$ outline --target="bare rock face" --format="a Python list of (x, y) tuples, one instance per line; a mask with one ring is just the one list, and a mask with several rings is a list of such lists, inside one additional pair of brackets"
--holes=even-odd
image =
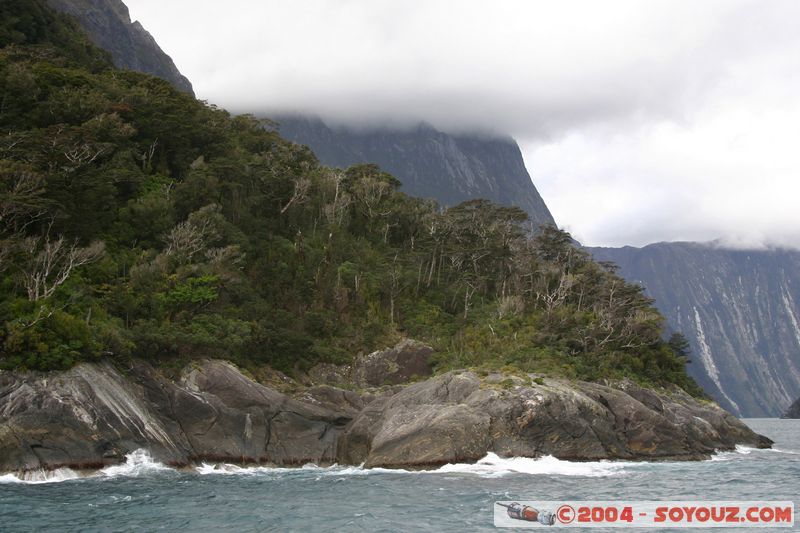
[(588, 248), (596, 260), (611, 261), (619, 265), (621, 275), (631, 282), (642, 284), (668, 322), (671, 329), (684, 333), (691, 345), (691, 362), (687, 369), (708, 394), (734, 415), (746, 417), (779, 417), (790, 403), (800, 396), (800, 252), (786, 249), (734, 250), (707, 244), (673, 242), (652, 244), (641, 248)]
[(114, 63), (118, 68), (132, 70), (149, 74), (162, 78), (179, 90), (193, 95), (192, 85), (186, 77), (181, 74), (170, 57), (163, 51), (151, 35), (138, 21), (132, 22), (126, 5), (120, 0), (47, 0), (51, 7), (74, 17), (95, 45), (107, 51), (111, 54)]
[(393, 347), (376, 351), (366, 355), (358, 356), (352, 365), (342, 365), (320, 364), (311, 369), (308, 376), (313, 382), (337, 386), (354, 386), (360, 388), (380, 387), (387, 385), (399, 385), (421, 377), (426, 377), (432, 375), (432, 369), (430, 360), (433, 353), (432, 347), (411, 339), (405, 339)]
[(429, 361), (433, 352), (432, 348), (417, 341), (405, 339), (391, 349), (373, 352), (367, 355), (358, 357), (354, 365), (354, 382), (370, 386), (393, 385), (405, 383), (414, 378), (430, 376), (432, 371)]
[(503, 456), (535, 456), (550, 455), (563, 459), (590, 460), (608, 459), (689, 460), (705, 458), (716, 450), (730, 449), (737, 444), (765, 447), (771, 444), (770, 440), (756, 434), (735, 418), (714, 404), (700, 402), (680, 390), (653, 392), (626, 381), (615, 386), (547, 379), (542, 386), (532, 382), (507, 388), (483, 381), (472, 372), (451, 372), (408, 387), (394, 396), (376, 401), (366, 407), (348, 426), (339, 443), (339, 461), (351, 463), (365, 462), (367, 466), (420, 466), (478, 460), (490, 451)]
[(544, 224), (555, 225), (554, 220), (526, 170), (520, 149), (514, 139), (480, 134), (448, 134), (423, 123), (408, 129), (379, 128), (365, 129), (360, 127), (330, 126), (318, 118), (299, 116), (274, 117), (279, 125), (279, 133), (285, 138), (310, 147), (324, 165), (343, 168), (360, 163), (375, 163), (401, 181), (403, 191), (413, 196), (434, 199), (442, 205), (452, 206), (471, 199), (484, 198), (502, 205), (517, 206), (527, 212), (535, 229)]
[(155, 458), (176, 466), (204, 460), (284, 464), (325, 463), (336, 459), (338, 434), (350, 420), (346, 415), (318, 406), (297, 401), (248, 379), (228, 362), (206, 361), (189, 368), (178, 383), (163, 378), (145, 363), (137, 363), (124, 375), (109, 364), (82, 364), (67, 372), (50, 375), (0, 372), (0, 471), (61, 467), (95, 468), (120, 462), (126, 454), (138, 448), (148, 448)]
[[(316, 385), (299, 392), (294, 399), (250, 379), (226, 361), (209, 360), (192, 363), (177, 380), (169, 380), (144, 362), (134, 362), (121, 371), (109, 363), (83, 364), (63, 373), (0, 372), (0, 472), (63, 468), (92, 469), (121, 462), (126, 454), (143, 447), (156, 459), (174, 465), (190, 465), (201, 461), (293, 465), (311, 462), (416, 467), (478, 460), (491, 451), (503, 456), (552, 456), (577, 460), (616, 459), (698, 459), (739, 444), (766, 447), (771, 444), (714, 403), (699, 401), (679, 389), (651, 391), (625, 381), (612, 386), (552, 379), (532, 381), (530, 376), (491, 375), (483, 378), (466, 371), (448, 373), (403, 387), (399, 385), (361, 394), (327, 385)], [(405, 344), (370, 360), (378, 370), (375, 379), (386, 380), (386, 363), (399, 361), (406, 352), (412, 362), (424, 350), (417, 344)]]

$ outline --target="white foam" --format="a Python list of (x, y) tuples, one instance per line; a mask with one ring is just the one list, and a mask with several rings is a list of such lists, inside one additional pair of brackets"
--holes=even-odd
[(18, 475), (12, 474), (8, 474), (0, 476), (0, 483), (19, 483), (34, 484), (53, 483), (76, 479), (80, 477), (78, 473), (68, 468), (59, 468), (54, 470), (40, 470), (28, 471)]
[(174, 471), (173, 469), (161, 463), (153, 461), (149, 451), (142, 449), (138, 449), (126, 455), (126, 461), (122, 464), (107, 467), (99, 471), (96, 475), (110, 478), (123, 476), (130, 477), (135, 477), (153, 472), (170, 471)]
[(777, 453), (791, 455), (798, 455), (797, 452), (773, 448), (755, 448), (742, 445), (736, 445), (734, 450), (726, 451), (720, 451), (711, 457), (711, 461), (726, 461), (735, 459), (740, 456), (745, 455), (749, 455), (754, 452), (761, 453)]
[(285, 472), (296, 472), (300, 470), (310, 470), (323, 469), (313, 464), (304, 465), (300, 468), (292, 467), (268, 467), (264, 466), (242, 467), (237, 465), (225, 463), (210, 464), (203, 463), (199, 466), (195, 467), (195, 471), (201, 475), (247, 475), (270, 474)]
[(593, 477), (599, 477), (615, 475), (623, 472), (628, 463), (603, 461), (595, 462), (575, 462), (560, 460), (551, 456), (546, 456), (534, 459), (521, 457), (503, 458), (491, 452), (484, 458), (473, 464), (446, 464), (434, 472), (441, 473), (465, 473), (476, 474), (483, 477), (498, 477), (510, 474), (555, 475)]
[[(596, 477), (618, 475), (635, 463), (602, 461), (596, 462), (575, 462), (565, 461), (549, 456), (534, 459), (518, 457), (514, 458), (503, 458), (493, 453), (488, 453), (485, 457), (475, 463), (467, 463), (447, 464), (432, 470), (414, 470), (383, 468), (364, 468), (363, 464), (358, 466), (345, 466), (333, 465), (329, 467), (322, 467), (312, 464), (305, 465), (300, 469), (318, 471), (320, 476), (354, 476), (378, 474), (451, 474), (455, 473), (476, 475), (482, 477), (499, 477), (511, 474), (554, 475)], [(205, 463), (195, 468), (199, 474), (244, 475), (273, 474), (298, 469), (271, 467), (241, 467), (229, 464), (220, 464), (210, 465)]]

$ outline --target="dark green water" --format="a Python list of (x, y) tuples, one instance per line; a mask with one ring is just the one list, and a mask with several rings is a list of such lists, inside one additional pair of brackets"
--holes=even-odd
[(287, 469), (202, 469), (197, 472), (178, 472), (150, 462), (145, 454), (132, 455), (128, 464), (110, 468), (91, 478), (69, 479), (69, 471), (55, 475), (63, 480), (43, 483), (21, 482), (11, 476), (0, 476), (0, 531), (454, 531), (494, 531), (492, 508), (494, 500), (793, 500), (800, 509), (800, 420), (755, 419), (746, 421), (752, 428), (776, 441), (775, 450), (766, 451), (745, 449), (719, 455), (708, 461), (688, 463), (570, 463), (552, 459), (503, 459), (491, 456), (476, 465), (454, 465), (426, 473), (344, 467)]

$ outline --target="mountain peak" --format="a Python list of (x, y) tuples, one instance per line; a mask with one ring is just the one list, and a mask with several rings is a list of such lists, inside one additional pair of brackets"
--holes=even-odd
[(521, 152), (516, 142), (510, 137), (463, 133), (456, 135), (443, 132), (426, 122), (404, 129), (377, 126), (360, 128), (343, 125), (329, 126), (319, 117), (294, 116), (275, 117), (281, 136), (298, 143), (308, 145), (325, 165), (345, 168), (356, 163), (375, 163), (401, 181), (403, 191), (414, 196), (431, 198), (444, 205), (451, 206), (470, 199), (483, 198), (503, 205), (516, 206), (525, 209), (534, 225), (555, 224), (553, 217), (535, 187), (525, 167)]
[(115, 65), (119, 68), (152, 74), (169, 82), (179, 90), (194, 95), (191, 83), (179, 71), (172, 60), (160, 47), (153, 38), (138, 21), (132, 22), (127, 6), (120, 0), (47, 0), (49, 5), (56, 10), (74, 17), (95, 45), (109, 52)]

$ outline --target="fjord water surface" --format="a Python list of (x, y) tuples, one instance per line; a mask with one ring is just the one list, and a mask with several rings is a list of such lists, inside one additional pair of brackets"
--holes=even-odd
[(448, 465), (435, 471), (417, 472), (352, 467), (240, 468), (223, 465), (206, 465), (190, 472), (176, 471), (151, 461), (145, 451), (131, 454), (126, 464), (108, 468), (91, 477), (75, 478), (75, 474), (66, 470), (22, 480), (10, 475), (0, 476), (0, 531), (454, 531), (493, 531), (493, 502), (497, 500), (793, 500), (800, 509), (800, 420), (753, 419), (745, 421), (756, 431), (775, 440), (774, 450), (741, 449), (717, 455), (708, 461), (652, 463), (616, 462), (572, 463), (551, 458), (531, 459), (503, 459), (491, 454), (475, 465)]

